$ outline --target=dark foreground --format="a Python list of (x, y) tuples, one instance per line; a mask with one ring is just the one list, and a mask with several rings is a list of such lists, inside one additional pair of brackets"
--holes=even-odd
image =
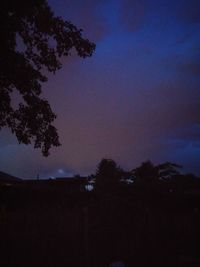
[(122, 260), (126, 267), (160, 266), (167, 267), (200, 266), (200, 195), (196, 193), (170, 192), (146, 192), (125, 187), (120, 189), (112, 195), (106, 194), (97, 194), (93, 192), (69, 192), (66, 186), (60, 186), (53, 184), (43, 185), (19, 184), (11, 186), (1, 187), (0, 196), (1, 205), (0, 218), (0, 266), (5, 267), (78, 267), (108, 267), (110, 263), (116, 260)]

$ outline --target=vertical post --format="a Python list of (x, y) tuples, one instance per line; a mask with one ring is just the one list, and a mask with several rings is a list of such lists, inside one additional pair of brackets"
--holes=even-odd
[(84, 219), (84, 244), (85, 260), (85, 267), (89, 267), (89, 231), (88, 222), (89, 224), (88, 215), (88, 208), (86, 205), (83, 209)]

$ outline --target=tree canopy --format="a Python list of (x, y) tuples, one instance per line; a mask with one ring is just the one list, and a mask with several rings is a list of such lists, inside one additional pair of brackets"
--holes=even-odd
[(154, 165), (151, 161), (146, 161), (141, 164), (141, 166), (133, 170), (132, 171), (132, 175), (133, 173), (135, 183), (139, 185), (147, 186), (155, 184), (160, 180), (170, 179), (174, 176), (179, 174), (179, 173), (178, 169), (182, 167), (181, 166), (173, 163), (167, 162), (158, 165)]
[[(4, 1), (1, 3), (0, 16), (1, 39), (0, 46), (0, 129), (3, 127), (9, 127), (20, 143), (29, 144), (33, 142), (35, 148), (41, 148), (43, 155), (48, 156), (50, 147), (60, 145), (57, 129), (52, 124), (56, 116), (52, 110), (47, 100), (41, 96), (42, 90), (42, 83), (48, 81), (44, 71), (54, 73), (62, 67), (61, 61), (61, 57), (70, 55), (70, 51), (74, 48), (79, 56), (84, 58), (92, 55), (95, 45), (88, 40), (82, 37), (82, 30), (77, 29), (71, 22), (65, 21), (60, 17), (55, 16), (46, 0), (31, 0), (27, 1), (23, 0)], [(17, 91), (21, 98), (20, 102), (16, 108), (16, 103), (13, 104), (13, 94)]]
[(104, 191), (111, 191), (115, 189), (119, 183), (121, 178), (123, 174), (123, 170), (118, 166), (117, 166), (116, 162), (111, 159), (102, 159), (98, 165), (95, 177), (96, 177), (96, 182), (95, 187), (97, 190)]

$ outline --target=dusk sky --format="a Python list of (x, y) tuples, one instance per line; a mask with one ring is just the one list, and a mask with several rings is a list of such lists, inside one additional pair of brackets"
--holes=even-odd
[(62, 147), (51, 149), (49, 158), (43, 157), (40, 150), (36, 150), (32, 146), (19, 145), (15, 137), (6, 128), (0, 132), (0, 170), (22, 178), (35, 178), (39, 172), (41, 178), (64, 176), (79, 174), (83, 175), (94, 173), (97, 165), (102, 158), (111, 158), (125, 169), (130, 170), (140, 165), (143, 161), (150, 160), (156, 164), (161, 162), (170, 161), (183, 165), (184, 171), (200, 175), (200, 0), (70, 0), (52, 0), (48, 1), (56, 15), (61, 16), (83, 30), (83, 36), (96, 44), (96, 50), (91, 58), (82, 59), (75, 55), (62, 60), (63, 68), (54, 75), (48, 74), (49, 81), (43, 85), (43, 94), (49, 101), (57, 117), (55, 124), (58, 130)]

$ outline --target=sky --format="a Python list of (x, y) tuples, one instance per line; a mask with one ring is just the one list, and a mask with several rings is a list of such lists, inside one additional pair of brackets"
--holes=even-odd
[(68, 176), (76, 174), (87, 175), (95, 172), (97, 165), (102, 158), (111, 158), (126, 170), (130, 170), (138, 166), (146, 160), (150, 160), (156, 164), (167, 161), (181, 164), (184, 172), (200, 175), (200, 0), (75, 0), (71, 1), (63, 0), (50, 0), (49, 3), (55, 13), (74, 24), (79, 28), (83, 29), (83, 36), (96, 44), (96, 50), (91, 58), (82, 59), (75, 55), (62, 60), (63, 67), (54, 75), (48, 74), (49, 81), (43, 85), (43, 94), (49, 101), (57, 117), (55, 124), (58, 130), (62, 147), (51, 149), (49, 158), (43, 157), (40, 150), (36, 150), (32, 146), (19, 145), (16, 139), (7, 128), (0, 131), (0, 170), (25, 179), (36, 178), (38, 173), (41, 178)]

